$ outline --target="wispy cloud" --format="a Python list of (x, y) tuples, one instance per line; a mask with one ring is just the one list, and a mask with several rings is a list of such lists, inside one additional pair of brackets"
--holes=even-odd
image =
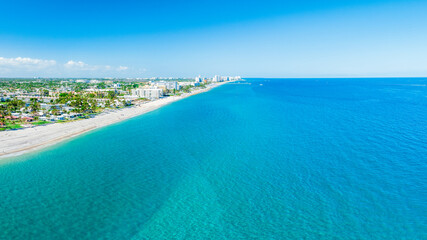
[(86, 68), (88, 65), (85, 63), (81, 61), (75, 61), (71, 60), (66, 63), (63, 65), (67, 68)]
[(0, 67), (5, 68), (18, 68), (22, 69), (22, 68), (30, 70), (33, 69), (40, 69), (52, 67), (56, 65), (56, 61), (54, 60), (48, 60), (29, 58), (18, 57), (14, 58), (8, 58), (0, 57)]
[(114, 70), (119, 71), (123, 71), (128, 70), (128, 67), (124, 66), (120, 66), (116, 68), (114, 68), (109, 65), (90, 65), (81, 61), (77, 61), (69, 60), (68, 62), (64, 64), (64, 67), (68, 69), (78, 70), (87, 71), (110, 71)]
[(63, 64), (59, 64), (54, 60), (50, 60), (22, 57), (10, 58), (0, 57), (0, 77), (5, 76), (78, 76), (111, 76), (120, 76), (130, 69), (126, 66), (95, 65), (89, 64), (82, 61), (70, 60)]

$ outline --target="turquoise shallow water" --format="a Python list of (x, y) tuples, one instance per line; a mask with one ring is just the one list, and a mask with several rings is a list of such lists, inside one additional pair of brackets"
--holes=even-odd
[(250, 84), (228, 84), (206, 93), (188, 98), (134, 119), (98, 130), (40, 152), (18, 157), (0, 164), (0, 239), (427, 239), (427, 164), (427, 79), (249, 79)]

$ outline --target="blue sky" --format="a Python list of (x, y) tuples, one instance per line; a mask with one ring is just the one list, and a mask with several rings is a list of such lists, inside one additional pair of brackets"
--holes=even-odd
[(148, 77), (159, 76), (184, 77), (222, 75), (239, 75), (247, 77), (332, 77), (427, 76), (427, 1), (411, 0), (307, 1), (302, 0), (226, 1), (128, 1), (44, 1), (0, 0), (0, 77)]

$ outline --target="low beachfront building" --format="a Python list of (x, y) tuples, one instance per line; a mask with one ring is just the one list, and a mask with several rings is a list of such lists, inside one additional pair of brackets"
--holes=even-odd
[(180, 90), (180, 86), (177, 81), (162, 81), (154, 83), (155, 85), (156, 86), (165, 90)]
[(25, 122), (33, 122), (34, 120), (34, 118), (32, 117), (22, 117), (21, 120), (23, 120)]
[(182, 81), (184, 82), (179, 82), (180, 87), (190, 86), (188, 85), (193, 86), (194, 86), (194, 82), (192, 81)]
[(143, 88), (133, 89), (132, 91), (132, 95), (140, 98), (155, 99), (161, 98), (163, 95), (163, 90), (160, 88), (155, 87), (153, 88)]

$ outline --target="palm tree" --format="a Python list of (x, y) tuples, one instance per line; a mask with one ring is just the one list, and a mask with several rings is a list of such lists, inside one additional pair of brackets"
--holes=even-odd
[(7, 107), (3, 105), (0, 105), (0, 121), (1, 125), (5, 125), (6, 123), (6, 121), (5, 116), (9, 115), (9, 113)]
[(40, 110), (40, 104), (36, 98), (32, 98), (31, 101), (31, 103), (30, 107), (33, 113), (38, 112), (36, 111)]

